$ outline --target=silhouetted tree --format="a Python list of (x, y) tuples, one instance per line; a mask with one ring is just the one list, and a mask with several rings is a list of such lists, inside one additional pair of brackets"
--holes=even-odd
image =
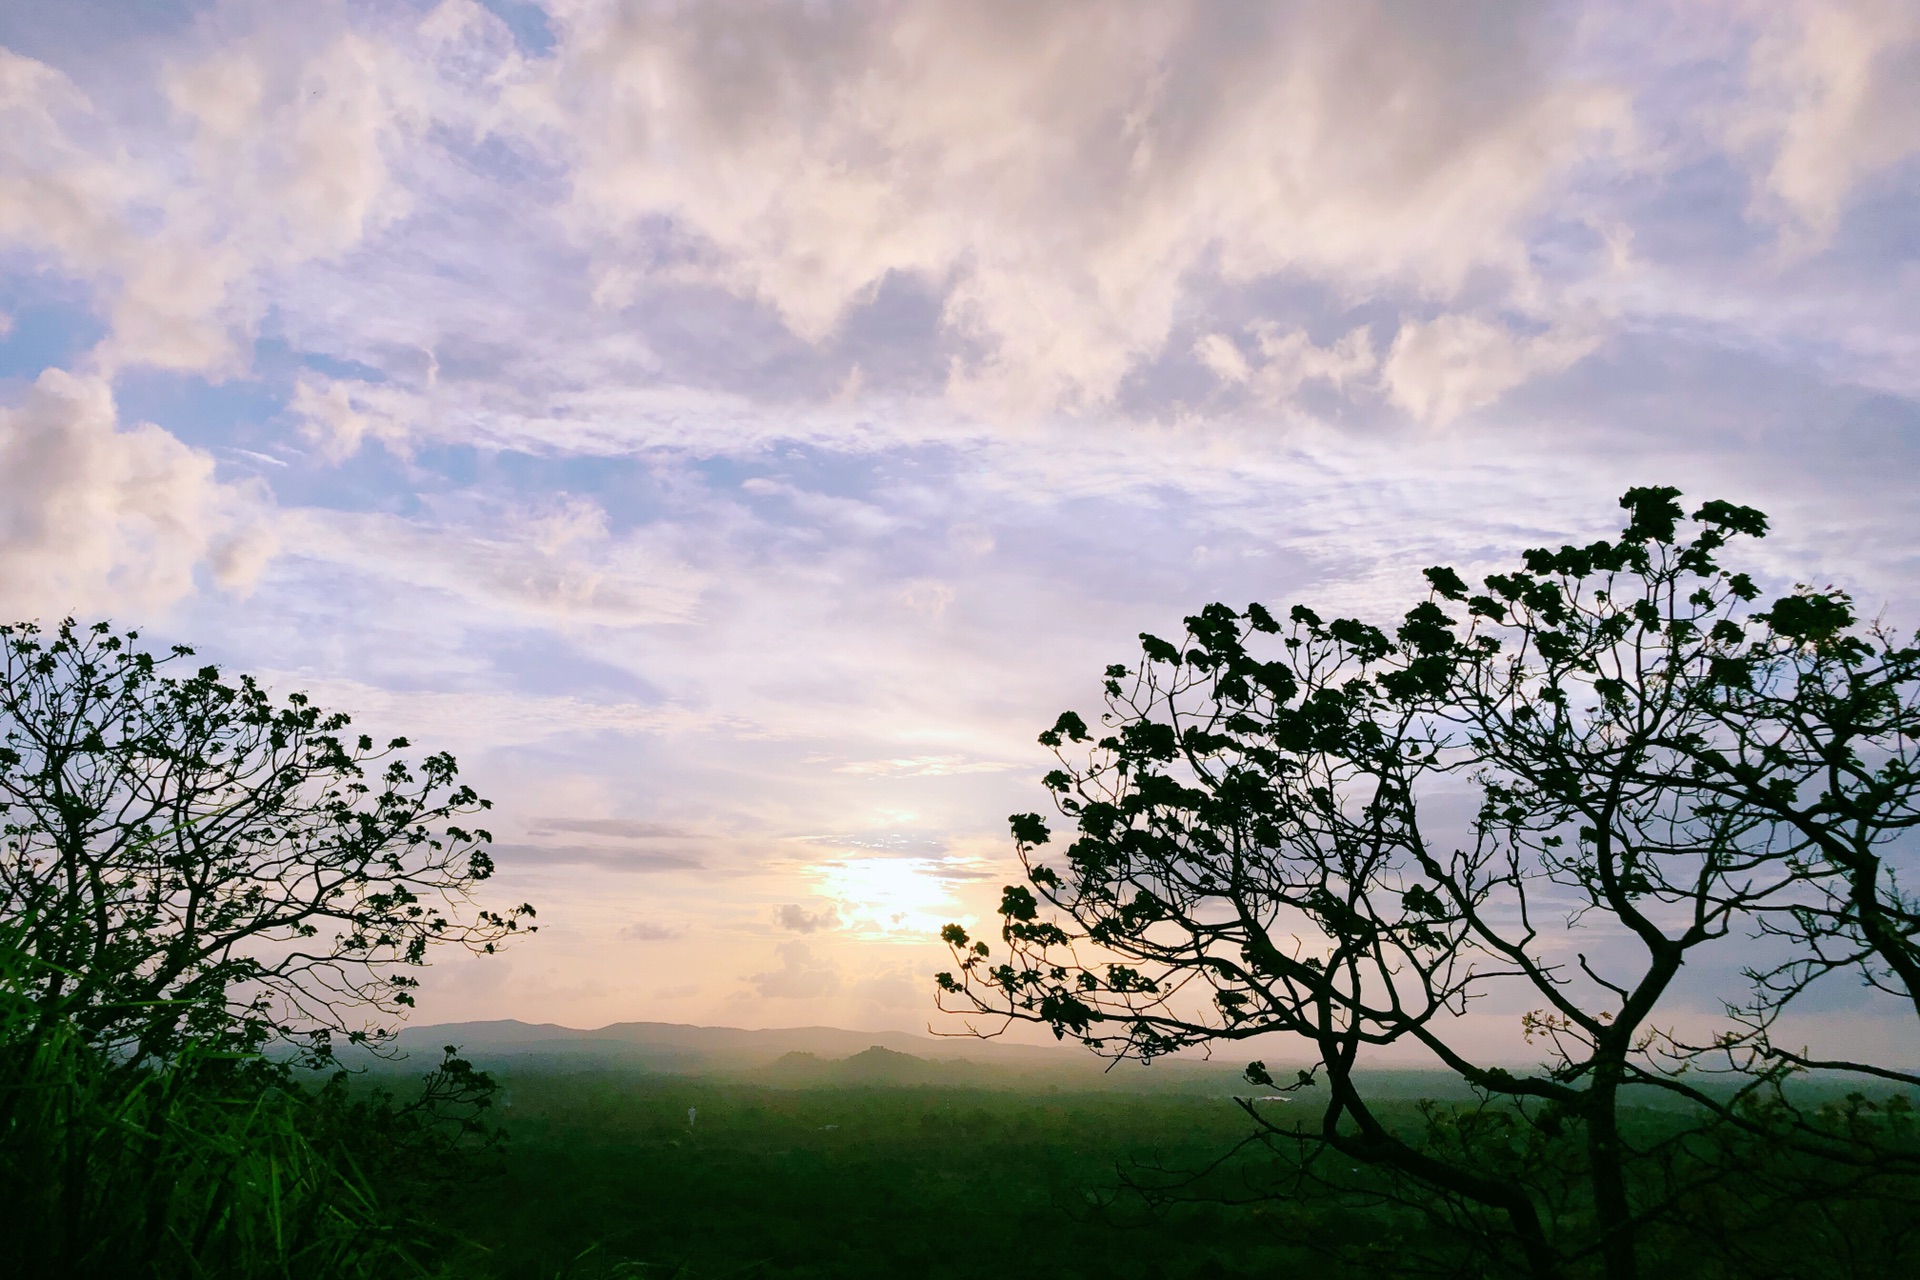
[[(1034, 813), (1011, 820), (1029, 883), (1005, 889), (1001, 954), (955, 925), (944, 931), (960, 965), (939, 980), (949, 1007), (1044, 1023), (1105, 1053), (1143, 1058), (1286, 1032), (1312, 1053), (1313, 1065), (1282, 1085), (1257, 1061), (1247, 1077), (1266, 1088), (1326, 1090), (1316, 1123), (1283, 1127), (1248, 1101), (1263, 1137), (1297, 1147), (1297, 1170), (1371, 1203), (1417, 1208), (1450, 1243), (1449, 1267), (1555, 1276), (1594, 1260), (1614, 1280), (1635, 1275), (1646, 1234), (1727, 1174), (1701, 1144), (1725, 1132), (1870, 1173), (1891, 1155), (1885, 1144), (1784, 1106), (1780, 1077), (1809, 1060), (1778, 1045), (1773, 1020), (1824, 974), (1847, 973), (1914, 1000), (1915, 911), (1894, 877), (1896, 840), (1915, 823), (1916, 649), (1858, 621), (1844, 593), (1801, 589), (1760, 608), (1757, 584), (1720, 563), (1731, 539), (1765, 535), (1760, 511), (1712, 501), (1685, 517), (1675, 489), (1646, 487), (1621, 499), (1631, 518), (1617, 540), (1533, 551), (1475, 592), (1450, 568), (1427, 570), (1430, 594), (1389, 631), (1355, 619), (1212, 605), (1189, 619), (1180, 644), (1143, 634), (1138, 665), (1108, 667), (1102, 729), (1066, 712), (1041, 739), (1062, 761), (1045, 780), (1076, 834), (1059, 859), (1041, 861), (1051, 832)], [(1751, 969), (1754, 992), (1728, 1001), (1740, 1015), (1718, 1039), (1681, 1033), (1667, 1021), (1682, 969), (1705, 948), (1745, 957), (1757, 931), (1780, 959)], [(1388, 1044), (1416, 1047), (1475, 1088), (1479, 1107), (1426, 1109), (1420, 1125), (1397, 1123), (1368, 1098), (1361, 1070)], [(1480, 996), (1523, 1011), (1519, 1027), (1547, 1060), (1516, 1072), (1459, 1019)], [(1623, 1132), (1622, 1110), (1648, 1096), (1682, 1105), (1645, 1134)], [(1732, 1090), (1700, 1083), (1706, 1053), (1734, 1073)]]
[(102, 624), (83, 628), (69, 619), (47, 634), (31, 624), (0, 627), (0, 915), (13, 926), (39, 1008), (131, 1061), (167, 1058), (186, 1042), (250, 1049), (278, 1039), (326, 1058), (336, 1035), (361, 1038), (365, 1021), (411, 1005), (415, 970), (437, 943), (488, 951), (531, 921), (530, 905), (497, 912), (474, 904), (473, 893), (493, 872), (486, 830), (462, 824), (491, 805), (457, 780), (455, 760), (444, 752), (409, 762), (399, 737), (380, 747), (298, 693), (276, 703), (250, 676), (228, 679), (215, 666), (192, 667), (184, 646), (156, 656)]
[(350, 1088), (344, 1070), (318, 1088), (292, 1068), (327, 1064), (338, 1037), (376, 1036), (412, 999), (416, 970), (439, 943), (486, 951), (530, 925), (531, 906), (496, 913), (472, 900), (492, 872), (487, 831), (464, 823), (490, 806), (461, 783), (450, 755), (408, 761), (403, 738), (380, 747), (298, 693), (277, 703), (250, 677), (227, 679), (180, 646), (156, 656), (103, 625), (83, 628), (65, 620), (48, 635), (29, 623), (0, 628), (0, 1231), (24, 1273), (88, 1277), (421, 1275), (435, 1238), (409, 1215), (431, 1186), (469, 1181), (482, 1171), (464, 1156), (493, 1138), (483, 1121), (495, 1083), (449, 1049), (413, 1099)]

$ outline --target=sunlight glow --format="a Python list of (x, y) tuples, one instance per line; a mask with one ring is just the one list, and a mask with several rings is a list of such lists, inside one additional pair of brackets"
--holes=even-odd
[(822, 864), (813, 870), (822, 891), (839, 902), (848, 932), (861, 936), (930, 940), (944, 923), (963, 918), (952, 884), (954, 869), (945, 861), (923, 858), (856, 858)]

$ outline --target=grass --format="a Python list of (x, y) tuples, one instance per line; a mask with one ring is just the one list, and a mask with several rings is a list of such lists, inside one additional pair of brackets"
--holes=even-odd
[(502, 1176), (447, 1207), (443, 1223), (472, 1242), (471, 1262), (506, 1280), (629, 1275), (790, 1280), (821, 1278), (1045, 1276), (1065, 1280), (1173, 1280), (1284, 1275), (1309, 1266), (1320, 1276), (1336, 1276), (1301, 1241), (1298, 1207), (1189, 1205), (1154, 1214), (1121, 1187), (1124, 1173), (1203, 1166), (1234, 1146), (1247, 1130), (1246, 1118), (1226, 1097), (906, 1088), (779, 1089), (714, 1079), (595, 1074), (518, 1074), (507, 1080), (511, 1106), (500, 1109), (512, 1152)]
[(421, 1274), (389, 1228), (373, 1190), (344, 1152), (317, 1147), (311, 1132), (311, 1102), (304, 1095), (263, 1087), (224, 1059), (186, 1060), (163, 1069), (133, 1068), (84, 1044), (67, 1027), (56, 1025), (37, 1036), (0, 1043), (0, 1234), (15, 1274), (72, 1277), (253, 1278), (336, 1280)]
[[(877, 1086), (779, 1087), (734, 1078), (520, 1070), (505, 1076), (507, 1155), (496, 1177), (469, 1185), (433, 1211), (438, 1225), (466, 1243), (451, 1255), (454, 1271), (505, 1280), (865, 1280), (869, 1278), (1105, 1280), (1225, 1280), (1310, 1275), (1319, 1280), (1398, 1275), (1411, 1252), (1444, 1258), (1451, 1246), (1415, 1214), (1320, 1194), (1304, 1199), (1263, 1196), (1285, 1180), (1286, 1162), (1258, 1148), (1215, 1165), (1249, 1133), (1247, 1117), (1223, 1094)], [(1911, 1187), (1889, 1202), (1852, 1201), (1832, 1207), (1747, 1199), (1716, 1211), (1741, 1230), (1743, 1248), (1709, 1256), (1695, 1236), (1649, 1235), (1646, 1273), (1693, 1277), (1878, 1277), (1908, 1273), (1917, 1256), (1901, 1222), (1911, 1220)], [(1214, 1164), (1197, 1202), (1151, 1207), (1125, 1184), (1159, 1182)], [(1641, 1111), (1629, 1126), (1646, 1139), (1673, 1126), (1671, 1112)], [(1416, 1103), (1387, 1102), (1381, 1114), (1410, 1131), (1420, 1125)]]
[[(16, 1038), (0, 1057), (0, 1231), (16, 1274), (87, 1277), (552, 1280), (856, 1280), (872, 1277), (1205, 1280), (1312, 1275), (1318, 1280), (1409, 1275), (1408, 1257), (1464, 1257), (1418, 1213), (1372, 1201), (1368, 1171), (1335, 1169), (1347, 1191), (1286, 1196), (1291, 1160), (1243, 1142), (1250, 1124), (1224, 1088), (1202, 1093), (1196, 1076), (1159, 1091), (1090, 1090), (1035, 1079), (1022, 1088), (929, 1084), (778, 1084), (762, 1078), (511, 1068), (492, 1113), (507, 1146), (473, 1148), (459, 1126), (435, 1139), (437, 1120), (381, 1091), (399, 1082), (374, 1072), (342, 1090), (255, 1085), (186, 1060), (159, 1071), (129, 1071), (59, 1031)], [(1732, 1178), (1711, 1183), (1694, 1206), (1738, 1246), (1703, 1254), (1698, 1226), (1647, 1235), (1647, 1275), (1866, 1280), (1920, 1273), (1920, 1198), (1911, 1176), (1858, 1185), (1749, 1146), (1709, 1158)], [(1192, 1197), (1149, 1204), (1129, 1183), (1165, 1186), (1207, 1168)], [(1413, 1094), (1380, 1105), (1382, 1119), (1413, 1134), (1424, 1122)], [(1680, 1122), (1673, 1111), (1645, 1110), (1631, 1117), (1635, 1136), (1650, 1141)], [(1887, 1133), (1911, 1129), (1911, 1112), (1886, 1106), (1868, 1118)], [(1276, 1115), (1317, 1117), (1314, 1098), (1273, 1108)], [(438, 1072), (442, 1097), (457, 1100), (470, 1081)], [(1481, 1151), (1498, 1164), (1505, 1149), (1498, 1137)], [(1489, 1274), (1472, 1261), (1453, 1275)]]

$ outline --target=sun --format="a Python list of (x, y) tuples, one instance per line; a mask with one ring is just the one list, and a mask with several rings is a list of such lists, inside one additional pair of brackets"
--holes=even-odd
[(822, 891), (840, 903), (847, 930), (855, 935), (932, 938), (943, 924), (956, 920), (961, 907), (942, 864), (932, 859), (871, 857), (840, 860), (818, 865), (813, 873)]

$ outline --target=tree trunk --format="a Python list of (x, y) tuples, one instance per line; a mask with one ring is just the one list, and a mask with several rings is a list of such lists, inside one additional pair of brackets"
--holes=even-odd
[(1587, 1137), (1597, 1220), (1601, 1235), (1601, 1256), (1606, 1280), (1637, 1280), (1637, 1251), (1630, 1204), (1625, 1183), (1624, 1162), (1618, 1128), (1617, 1100), (1622, 1065), (1616, 1053), (1606, 1052), (1598, 1061), (1587, 1103)]

